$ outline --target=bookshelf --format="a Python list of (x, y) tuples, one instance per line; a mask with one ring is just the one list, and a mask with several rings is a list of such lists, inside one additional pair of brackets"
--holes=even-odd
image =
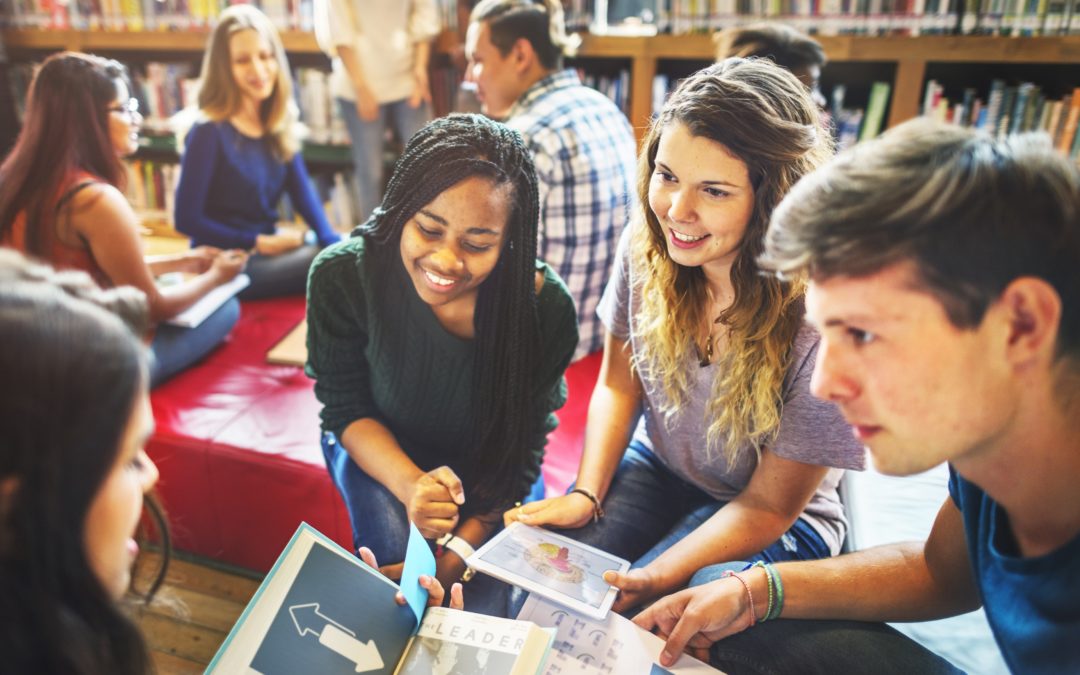
[[(888, 64), (894, 68), (891, 101), (887, 123), (891, 126), (919, 115), (928, 66), (939, 63), (1080, 65), (1080, 35), (1027, 37), (982, 36), (844, 36), (818, 36), (832, 64)], [(642, 134), (652, 112), (652, 85), (660, 65), (669, 61), (709, 62), (715, 53), (711, 36), (705, 33), (643, 37), (585, 36), (578, 58), (620, 60), (629, 64), (630, 78), (629, 116), (638, 134)], [(202, 52), (206, 38), (206, 31), (172, 32), (129, 32), (7, 29), (0, 32), (0, 39), (14, 62), (28, 53), (66, 49), (112, 53), (157, 51), (198, 54)], [(322, 57), (312, 34), (299, 31), (282, 31), (283, 42), (290, 55)], [(445, 30), (437, 40), (434, 51), (449, 55), (459, 48), (458, 35)]]

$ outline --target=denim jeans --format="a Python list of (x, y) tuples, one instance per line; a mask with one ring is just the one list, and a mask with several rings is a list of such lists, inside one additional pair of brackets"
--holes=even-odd
[(251, 280), (251, 284), (241, 292), (238, 297), (243, 300), (252, 300), (289, 295), (305, 294), (308, 272), (311, 264), (321, 249), (317, 244), (307, 244), (273, 257), (255, 254), (250, 257), (244, 270)]
[[(404, 560), (409, 534), (409, 523), (405, 506), (384, 486), (359, 468), (332, 432), (322, 432), (321, 444), (329, 472), (346, 505), (352, 529), (354, 551), (363, 545), (372, 550), (381, 565), (398, 563)], [(477, 575), (465, 588), (465, 610), (489, 615), (506, 616), (508, 611), (509, 586), (487, 575)], [(541, 475), (526, 501), (530, 501), (544, 495), (543, 480)]]
[(223, 341), (240, 317), (240, 303), (235, 297), (225, 303), (196, 327), (188, 328), (164, 324), (158, 326), (150, 347), (151, 355), (150, 376), (151, 388), (156, 387), (175, 375), (189, 367), (204, 357)]
[(360, 222), (364, 222), (382, 199), (383, 173), (383, 153), (387, 128), (393, 128), (403, 145), (430, 120), (431, 114), (429, 105), (425, 103), (416, 108), (411, 107), (406, 99), (380, 105), (377, 119), (369, 122), (360, 119), (355, 102), (339, 98), (337, 102), (350, 136), (355, 178), (359, 203), (358, 216)]
[(870, 673), (874, 675), (954, 675), (962, 672), (947, 661), (884, 623), (834, 620), (789, 620), (782, 619), (758, 625), (717, 642), (710, 649), (710, 664), (730, 675), (824, 675)]
[[(651, 451), (636, 442), (632, 442), (620, 463), (604, 501), (605, 518), (578, 529), (563, 532), (570, 537), (632, 561), (635, 567), (643, 567), (702, 524), (725, 505), (698, 488), (684, 481), (667, 469)], [(780, 539), (748, 559), (775, 562), (787, 560), (814, 559), (829, 556), (829, 551), (823, 540), (809, 524), (799, 519)]]

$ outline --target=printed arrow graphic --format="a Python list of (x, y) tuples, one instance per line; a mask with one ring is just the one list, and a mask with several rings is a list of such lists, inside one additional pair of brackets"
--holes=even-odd
[(319, 603), (309, 603), (289, 607), (290, 615), (301, 637), (310, 633), (318, 638), (319, 643), (355, 664), (355, 673), (361, 673), (384, 668), (384, 663), (373, 639), (365, 643), (357, 639), (355, 633), (319, 612)]

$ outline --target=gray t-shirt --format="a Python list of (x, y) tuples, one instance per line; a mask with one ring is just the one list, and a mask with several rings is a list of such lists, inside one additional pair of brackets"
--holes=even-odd
[[(821, 536), (834, 555), (838, 554), (847, 526), (836, 489), (844, 469), (864, 469), (865, 449), (854, 437), (835, 404), (817, 399), (810, 393), (810, 382), (820, 335), (808, 324), (804, 324), (794, 340), (792, 363), (782, 386), (783, 409), (781, 421), (774, 440), (766, 447), (778, 456), (800, 462), (832, 467), (811, 499), (802, 516)], [(729, 501), (739, 494), (748, 483), (757, 465), (757, 455), (749, 444), (741, 450), (733, 468), (728, 470), (722, 438), (709, 448), (703, 447), (707, 429), (705, 410), (715, 378), (719, 376), (717, 364), (701, 367), (696, 353), (688, 353), (685, 366), (691, 373), (692, 390), (682, 408), (666, 419), (661, 411), (666, 398), (661, 383), (642, 373), (643, 411), (633, 438), (649, 448), (676, 475), (720, 501)], [(629, 339), (633, 355), (642, 354), (642, 346), (638, 322), (642, 302), (640, 273), (630, 264), (629, 245), (632, 230), (642, 225), (634, 224), (625, 229), (619, 243), (615, 268), (596, 312), (615, 338)]]

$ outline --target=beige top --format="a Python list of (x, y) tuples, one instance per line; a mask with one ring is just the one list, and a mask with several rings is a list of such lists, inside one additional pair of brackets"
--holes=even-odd
[[(373, 93), (380, 104), (398, 101), (410, 97), (413, 83), (412, 73), (416, 43), (430, 41), (441, 30), (434, 0), (328, 0), (329, 38), (334, 46), (349, 46), (355, 50)], [(340, 59), (335, 57), (330, 81), (331, 93), (336, 97), (352, 100), (356, 98), (352, 83)]]

